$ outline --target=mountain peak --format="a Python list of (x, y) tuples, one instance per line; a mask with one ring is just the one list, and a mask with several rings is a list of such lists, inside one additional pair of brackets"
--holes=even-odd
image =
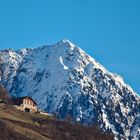
[(67, 39), (64, 39), (60, 41), (55, 45), (61, 46), (72, 47), (76, 46), (72, 43), (72, 42)]
[(140, 107), (140, 97), (135, 95), (137, 94), (122, 80), (124, 79), (119, 76), (111, 73), (104, 68), (101, 64), (96, 61), (83, 51), (68, 40), (62, 40), (51, 47), (42, 47), (27, 51), (23, 50), (18, 52), (13, 50), (9, 56), (9, 52), (0, 51), (3, 59), (3, 63), (0, 70), (0, 76), (1, 81), (11, 94), (15, 96), (30, 96), (34, 98), (37, 102), (40, 108), (50, 113), (58, 114), (59, 118), (62, 119), (70, 115), (73, 119), (75, 123), (77, 121), (83, 124), (98, 124), (100, 128), (106, 131), (110, 130), (115, 134), (117, 138), (122, 139), (126, 139), (136, 137), (135, 135), (136, 133), (138, 139), (140, 138), (139, 127), (137, 123), (140, 112), (139, 105)]
[(66, 39), (62, 39), (64, 40), (60, 40), (59, 43), (62, 44), (66, 44), (64, 43), (68, 44), (72, 44), (70, 40)]

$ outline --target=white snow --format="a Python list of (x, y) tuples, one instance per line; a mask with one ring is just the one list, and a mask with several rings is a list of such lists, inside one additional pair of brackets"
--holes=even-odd
[(63, 62), (63, 59), (60, 55), (59, 61), (60, 59), (60, 62), (63, 66), (66, 71), (68, 68)]

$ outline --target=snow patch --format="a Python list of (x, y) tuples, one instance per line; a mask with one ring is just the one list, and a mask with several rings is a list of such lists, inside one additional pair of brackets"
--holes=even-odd
[(59, 57), (60, 63), (64, 66), (62, 67), (66, 70), (69, 68), (64, 64), (62, 56)]

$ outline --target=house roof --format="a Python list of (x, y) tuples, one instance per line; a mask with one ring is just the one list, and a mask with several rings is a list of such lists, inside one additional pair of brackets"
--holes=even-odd
[(37, 106), (37, 104), (32, 98), (28, 96), (23, 96), (25, 97), (17, 97), (11, 98), (13, 104), (16, 105), (21, 105), (23, 103), (23, 99), (28, 98), (34, 102), (34, 104), (36, 104)]

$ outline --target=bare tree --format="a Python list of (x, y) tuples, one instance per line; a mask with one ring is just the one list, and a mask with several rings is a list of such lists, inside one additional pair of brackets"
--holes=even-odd
[(10, 100), (9, 94), (8, 93), (4, 87), (0, 84), (0, 99), (6, 101), (4, 102), (9, 102)]

